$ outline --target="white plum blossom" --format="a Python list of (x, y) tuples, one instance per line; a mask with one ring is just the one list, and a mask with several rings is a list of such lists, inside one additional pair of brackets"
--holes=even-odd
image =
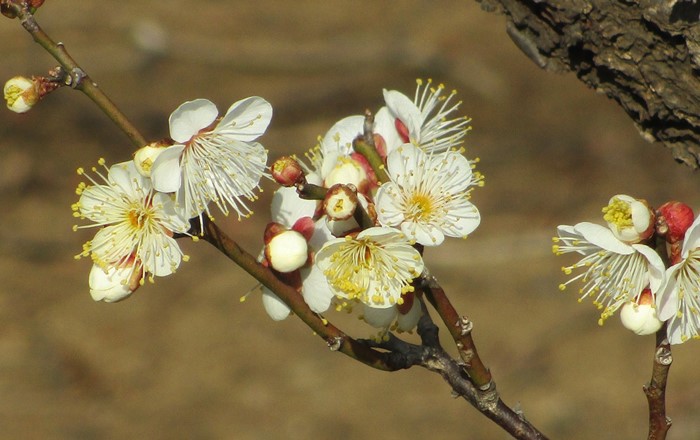
[(654, 214), (649, 208), (645, 201), (638, 200), (630, 196), (621, 194), (612, 197), (607, 206), (603, 208), (604, 218), (613, 234), (620, 240), (630, 244), (639, 242), (648, 238), (654, 232)]
[(584, 222), (571, 226), (563, 225), (558, 227), (558, 237), (554, 238), (553, 252), (557, 255), (574, 252), (584, 256), (573, 265), (561, 268), (566, 275), (571, 275), (575, 269), (584, 270), (559, 287), (563, 290), (574, 281), (580, 280), (583, 284), (580, 292), (580, 301), (589, 296), (598, 308), (603, 310), (599, 322), (601, 324), (626, 302), (637, 300), (647, 286), (654, 299), (665, 279), (665, 268), (662, 260), (652, 248), (641, 244), (627, 244), (616, 238), (608, 228), (592, 223)]
[(666, 284), (657, 298), (660, 319), (667, 322), (667, 334), (671, 344), (680, 344), (692, 338), (696, 339), (700, 338), (700, 216), (692, 224), (686, 232), (681, 253), (681, 261), (671, 266), (667, 271)]
[(387, 153), (404, 143), (412, 143), (427, 152), (442, 152), (461, 147), (465, 136), (470, 129), (469, 125), (470, 119), (466, 117), (455, 117), (454, 114), (459, 108), (461, 101), (456, 102), (451, 99), (457, 94), (453, 89), (448, 95), (444, 94), (445, 87), (442, 83), (434, 87), (430, 79), (424, 83), (419, 78), (413, 101), (402, 93), (394, 90), (384, 90), (384, 97), (386, 106), (378, 111), (375, 120), (375, 131), (382, 135), (386, 143)]
[(316, 254), (316, 264), (323, 272), (332, 290), (338, 297), (351, 300), (357, 300), (370, 307), (387, 308), (403, 303), (402, 295), (414, 291), (411, 282), (422, 273), (424, 266), (420, 253), (411, 246), (405, 235), (391, 228), (373, 227), (362, 231), (355, 237), (350, 236), (328, 240)]
[(383, 184), (379, 189), (376, 196), (376, 203), (378, 222), (384, 226), (399, 227), (408, 238), (426, 246), (435, 246), (442, 243), (445, 236), (454, 237), (465, 237), (476, 229), (480, 222), (479, 210), (469, 201), (471, 189), (481, 181), (480, 176), (472, 174), (472, 165), (463, 155), (453, 151), (437, 154), (428, 154), (411, 144), (404, 144), (390, 153), (387, 159), (387, 171), (391, 181)]
[[(83, 245), (83, 252), (77, 256), (90, 256), (95, 264), (102, 269), (107, 277), (128, 280), (134, 270), (140, 273), (139, 280), (142, 284), (148, 272), (153, 276), (167, 276), (175, 271), (185, 257), (173, 237), (174, 233), (186, 233), (190, 226), (188, 220), (182, 217), (176, 212), (172, 199), (167, 195), (153, 190), (150, 180), (138, 173), (133, 161), (113, 165), (109, 168), (106, 178), (96, 167), (91, 170), (105, 182), (100, 184), (81, 169), (77, 173), (86, 177), (92, 184), (81, 183), (77, 190), (80, 200), (72, 206), (75, 217), (92, 221), (93, 225), (75, 226), (75, 230), (88, 227), (100, 227), (94, 238)], [(120, 269), (131, 267), (129, 276)], [(102, 158), (99, 164), (107, 169)]]
[(217, 123), (218, 111), (213, 102), (203, 99), (185, 102), (172, 113), (169, 120), (171, 137), (176, 143), (159, 154), (154, 163), (151, 172), (154, 188), (160, 192), (176, 193), (177, 208), (187, 217), (201, 216), (204, 211), (211, 217), (209, 202), (214, 202), (225, 215), (229, 215), (229, 206), (240, 216), (249, 216), (252, 212), (242, 199), (255, 200), (257, 196), (254, 191), (265, 171), (267, 153), (262, 145), (254, 141), (266, 131), (272, 116), (272, 106), (261, 97), (250, 97), (234, 103)]

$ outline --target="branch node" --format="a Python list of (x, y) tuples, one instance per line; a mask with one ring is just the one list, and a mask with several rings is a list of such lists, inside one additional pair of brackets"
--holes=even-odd
[(460, 334), (463, 336), (470, 334), (473, 328), (473, 322), (469, 320), (466, 316), (463, 316), (455, 325), (460, 328)]
[(84, 78), (88, 76), (86, 74), (80, 67), (74, 67), (71, 71), (69, 76), (66, 77), (66, 85), (74, 89), (78, 88), (81, 85)]
[(345, 338), (338, 336), (328, 339), (327, 342), (328, 346), (331, 351), (337, 351), (341, 348)]
[(668, 346), (663, 345), (659, 347), (658, 346), (655, 356), (657, 363), (664, 366), (669, 366), (672, 364), (673, 360), (671, 351)]

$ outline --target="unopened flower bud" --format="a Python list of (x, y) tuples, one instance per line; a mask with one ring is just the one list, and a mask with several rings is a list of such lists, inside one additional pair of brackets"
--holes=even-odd
[(694, 221), (694, 215), (692, 209), (687, 205), (681, 202), (673, 201), (669, 201), (658, 208), (658, 212), (657, 227), (658, 231), (661, 235), (665, 235), (666, 241), (670, 243), (675, 243), (683, 239), (687, 230)]
[(276, 236), (283, 232), (289, 230), (284, 225), (274, 222), (270, 222), (266, 227), (263, 237), (264, 244), (266, 245)]
[(306, 238), (299, 232), (292, 230), (280, 229), (276, 223), (271, 223), (265, 231), (265, 257), (270, 266), (275, 270), (282, 273), (286, 273), (294, 271), (305, 265), (308, 259), (308, 244)]
[(655, 227), (655, 216), (645, 200), (635, 199), (627, 195), (616, 195), (611, 198), (609, 204), (603, 208), (604, 218), (615, 237), (624, 242), (631, 244), (638, 243), (649, 238), (653, 235)]
[(276, 182), (283, 186), (288, 187), (294, 186), (301, 181), (304, 176), (304, 172), (300, 164), (294, 157), (285, 156), (276, 160), (271, 167), (271, 172), (272, 176)]
[(16, 76), (7, 81), (4, 86), (4, 98), (7, 104), (7, 108), (16, 113), (24, 113), (30, 110), (40, 99), (40, 90), (37, 82), (22, 76)]
[(348, 220), (354, 213), (358, 203), (357, 191), (354, 185), (335, 184), (329, 189), (323, 202), (323, 209), (330, 220)]
[(623, 326), (638, 335), (647, 335), (656, 333), (664, 323), (658, 318), (656, 309), (653, 303), (653, 298), (649, 289), (645, 289), (639, 297), (638, 302), (630, 301), (623, 305), (620, 310), (620, 318)]
[(103, 301), (109, 303), (117, 302), (122, 300), (131, 295), (140, 285), (140, 280), (142, 277), (142, 270), (139, 263), (132, 262), (122, 266), (112, 266), (105, 269), (97, 265), (93, 265), (89, 275), (89, 283), (90, 293), (94, 301)]
[(151, 177), (151, 169), (156, 159), (168, 146), (161, 142), (153, 142), (136, 151), (134, 154), (134, 162), (136, 169), (143, 177)]

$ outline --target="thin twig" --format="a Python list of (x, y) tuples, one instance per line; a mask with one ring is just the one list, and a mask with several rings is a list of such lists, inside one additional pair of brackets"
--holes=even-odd
[(441, 318), (454, 340), (461, 358), (465, 365), (465, 369), (474, 383), (479, 389), (488, 390), (492, 381), (492, 377), (488, 368), (484, 365), (479, 356), (471, 334), (473, 323), (468, 319), (459, 315), (447, 297), (444, 291), (433, 275), (423, 276), (424, 284), (423, 288), (427, 299), (433, 306)]
[(68, 75), (66, 85), (81, 91), (95, 103), (129, 138), (136, 148), (146, 145), (146, 140), (126, 117), (107, 96), (98, 87), (70, 55), (62, 43), (57, 43), (50, 38), (39, 25), (26, 2), (20, 2), (20, 4), (11, 3), (7, 6), (16, 14), (25, 30), (30, 33), (34, 40), (59, 62)]
[(651, 380), (643, 389), (648, 401), (649, 411), (649, 429), (648, 440), (664, 440), (672, 423), (670, 418), (666, 416), (665, 399), (665, 393), (668, 375), (672, 361), (671, 347), (667, 337), (667, 328), (665, 323), (660, 330), (656, 333), (656, 345)]

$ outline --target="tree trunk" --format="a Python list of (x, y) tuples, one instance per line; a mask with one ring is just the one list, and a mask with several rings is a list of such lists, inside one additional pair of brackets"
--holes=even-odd
[(668, 147), (676, 160), (696, 169), (700, 166), (700, 22), (700, 0), (489, 0), (478, 0), (484, 10), (503, 13), (507, 18), (507, 32), (518, 47), (538, 66), (548, 71), (558, 72), (573, 71), (584, 83), (617, 101), (632, 119), (643, 138), (649, 141), (660, 141)]

